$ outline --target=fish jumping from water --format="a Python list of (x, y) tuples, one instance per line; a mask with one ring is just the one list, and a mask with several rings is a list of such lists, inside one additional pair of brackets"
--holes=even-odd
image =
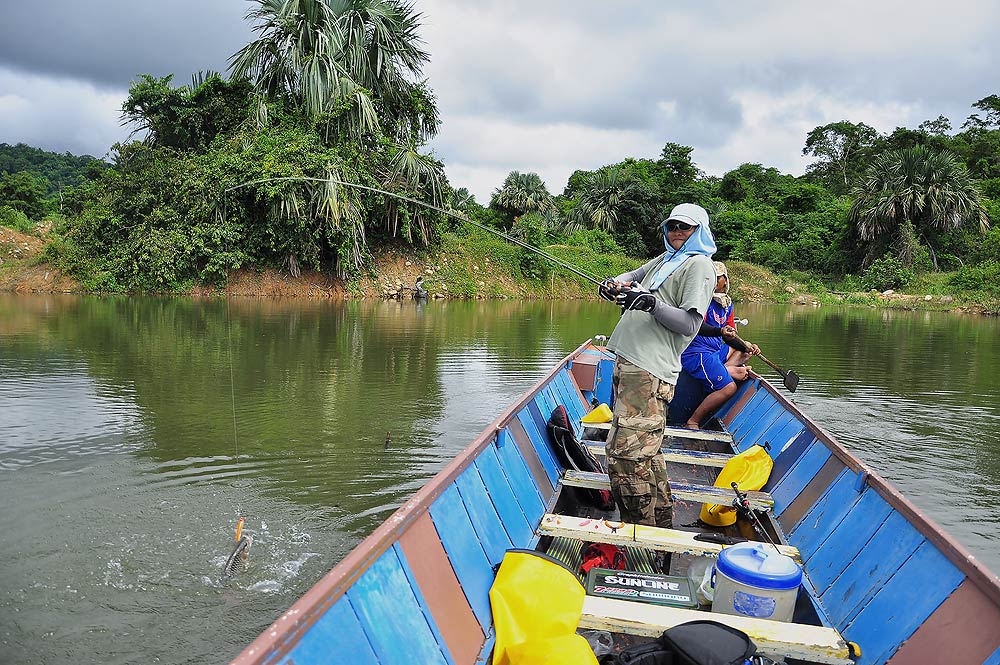
[(253, 541), (252, 537), (248, 535), (242, 535), (244, 523), (244, 518), (240, 517), (237, 527), (236, 534), (236, 546), (224, 564), (222, 573), (224, 579), (234, 575), (238, 572), (246, 572), (249, 567), (249, 554)]

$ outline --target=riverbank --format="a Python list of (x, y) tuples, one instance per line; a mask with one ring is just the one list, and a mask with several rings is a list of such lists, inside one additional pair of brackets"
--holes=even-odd
[[(200, 297), (230, 296), (284, 298), (325, 298), (340, 299), (410, 297), (417, 279), (423, 277), (422, 286), (431, 298), (492, 299), (575, 299), (592, 297), (593, 285), (560, 269), (549, 272), (547, 276), (535, 279), (514, 279), (496, 258), (454, 242), (442, 249), (420, 253), (388, 251), (376, 256), (371, 273), (355, 281), (346, 282), (326, 273), (308, 270), (297, 277), (272, 268), (239, 270), (232, 272), (225, 288), (198, 285), (186, 293), (172, 294)], [(732, 295), (736, 302), (768, 302), (816, 306), (843, 304), (892, 309), (948, 311), (959, 313), (994, 315), (1000, 314), (996, 303), (978, 301), (963, 294), (942, 293), (939, 286), (922, 293), (889, 291), (881, 292), (831, 292), (807, 275), (801, 282), (749, 263), (730, 261), (728, 265), (733, 283)], [(0, 226), (0, 291), (24, 293), (88, 293), (79, 282), (45, 260), (46, 239)]]

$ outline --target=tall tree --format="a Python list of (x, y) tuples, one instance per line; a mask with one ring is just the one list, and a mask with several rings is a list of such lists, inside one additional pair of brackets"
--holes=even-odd
[(401, 140), (407, 134), (421, 140), (435, 134), (438, 123), (437, 111), (433, 97), (424, 83), (416, 80), (430, 55), (421, 48), (417, 32), (420, 16), (411, 5), (399, 0), (253, 0), (258, 6), (247, 15), (260, 37), (232, 56), (230, 68), (235, 77), (249, 77), (261, 91), (269, 97), (288, 98), (315, 119), (327, 112), (347, 119), (347, 128), (354, 134), (375, 130), (381, 119), (392, 121), (387, 133)]
[(45, 216), (45, 206), (44, 199), (46, 191), (46, 184), (44, 180), (27, 171), (23, 171), (10, 174), (4, 173), (0, 175), (0, 205), (7, 205), (22, 212), (32, 221), (39, 221)]
[(863, 169), (867, 157), (879, 137), (879, 133), (873, 128), (863, 123), (854, 124), (848, 121), (841, 121), (814, 128), (807, 136), (802, 155), (813, 155), (819, 160), (808, 167), (809, 172), (823, 181), (837, 193), (844, 193), (849, 187), (853, 176)]
[(948, 231), (969, 222), (977, 224), (983, 233), (989, 228), (989, 220), (975, 183), (964, 164), (952, 153), (931, 151), (921, 145), (910, 149), (888, 152), (876, 158), (852, 192), (854, 198), (849, 217), (862, 240), (871, 241), (868, 260), (876, 258), (877, 252), (890, 242), (904, 240), (900, 235), (906, 224), (912, 224), (916, 232), (921, 234), (931, 251), (936, 269), (937, 262), (927, 237), (927, 231)]
[(543, 213), (554, 209), (554, 202), (544, 183), (538, 174), (513, 171), (507, 177), (501, 187), (495, 190), (491, 202), (491, 206), (502, 209), (513, 217), (519, 216), (527, 212), (538, 212)]

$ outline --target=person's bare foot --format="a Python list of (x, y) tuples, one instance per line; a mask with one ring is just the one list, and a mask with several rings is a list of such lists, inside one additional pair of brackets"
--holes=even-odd
[(689, 429), (693, 429), (695, 430), (700, 429), (700, 423), (695, 422), (691, 421), (689, 421), (685, 423), (685, 428)]

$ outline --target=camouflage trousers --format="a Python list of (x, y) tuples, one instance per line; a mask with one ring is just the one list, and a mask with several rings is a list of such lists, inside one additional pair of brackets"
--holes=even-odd
[(613, 383), (615, 402), (612, 425), (606, 449), (612, 494), (625, 522), (668, 528), (672, 527), (673, 507), (665, 462), (661, 452), (667, 406), (674, 395), (674, 386), (665, 382), (623, 359), (619, 358), (614, 368)]

